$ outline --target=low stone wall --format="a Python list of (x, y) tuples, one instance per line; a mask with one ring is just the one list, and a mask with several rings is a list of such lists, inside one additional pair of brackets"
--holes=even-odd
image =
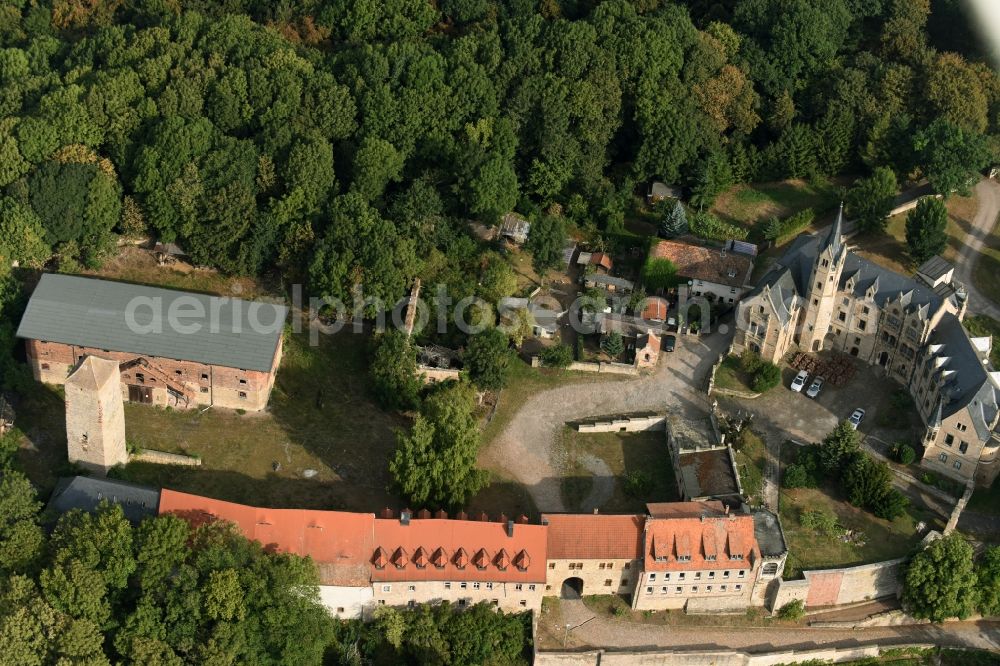
[(836, 606), (898, 595), (901, 588), (900, 569), (906, 558), (898, 559), (846, 568), (804, 571), (802, 580), (780, 580), (772, 602), (772, 611), (776, 611), (793, 600), (802, 600), (807, 608)]
[(759, 398), (762, 394), (758, 393), (715, 387), (713, 387), (712, 392), (714, 394), (734, 397), (746, 399), (754, 399)]
[(594, 419), (576, 423), (576, 429), (582, 433), (623, 432), (641, 432), (665, 429), (667, 416), (663, 414), (650, 414), (648, 415), (625, 415)]
[(593, 372), (617, 374), (634, 375), (639, 374), (639, 370), (635, 366), (627, 364), (604, 362), (573, 362), (566, 368), (569, 370), (587, 372)]
[(179, 454), (144, 449), (129, 457), (129, 462), (145, 462), (157, 464), (192, 466), (199, 466), (203, 463), (200, 458)]
[[(669, 650), (647, 651), (624, 651), (592, 650), (577, 652), (555, 652), (537, 651), (533, 663), (538, 666), (770, 666), (812, 661), (838, 663), (876, 657), (881, 654), (882, 648), (873, 644), (872, 646), (779, 651), (761, 654), (753, 654), (735, 651), (683, 651)], [(902, 649), (927, 650), (935, 648), (934, 644), (923, 643), (917, 644), (894, 645), (886, 648), (896, 650)]]
[(417, 374), (423, 384), (431, 384), (443, 381), (452, 380), (457, 380), (460, 376), (460, 370), (452, 368), (437, 368), (429, 366), (417, 365)]

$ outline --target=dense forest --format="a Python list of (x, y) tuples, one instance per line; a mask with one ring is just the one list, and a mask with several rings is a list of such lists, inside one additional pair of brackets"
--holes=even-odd
[(415, 275), (449, 284), (459, 295), (473, 293), (482, 256), (463, 230), (467, 218), (491, 223), (513, 208), (552, 228), (567, 223), (613, 235), (620, 228), (632, 194), (651, 177), (682, 185), (699, 208), (732, 182), (864, 173), (887, 166), (901, 179), (925, 175), (949, 189), (996, 156), (1000, 126), (1000, 83), (974, 41), (958, 0), (694, 0), (672, 3), (655, 0), (439, 0), (312, 0), (262, 1), (6, 0), (0, 7), (0, 253), (29, 266), (52, 260), (64, 268), (97, 263), (114, 248), (115, 234), (156, 237), (181, 243), (195, 263), (242, 275), (276, 269), (291, 279), (307, 279), (315, 293), (347, 298), (354, 283), (363, 282), (367, 292), (395, 301)]

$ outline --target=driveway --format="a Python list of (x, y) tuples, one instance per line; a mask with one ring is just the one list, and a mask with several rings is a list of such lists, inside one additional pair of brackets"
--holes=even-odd
[(972, 314), (984, 314), (1000, 321), (1000, 306), (984, 296), (975, 286), (972, 277), (975, 263), (1000, 214), (1000, 183), (990, 179), (983, 179), (974, 188), (978, 203), (978, 208), (971, 228), (960, 250), (956, 266), (956, 278), (965, 284), (970, 297), (968, 308)]
[[(764, 438), (767, 448), (767, 461), (764, 476), (764, 498), (767, 506), (776, 507), (778, 501), (781, 445), (789, 439), (804, 444), (818, 443), (856, 408), (863, 407), (867, 413), (860, 429), (863, 434), (874, 434), (888, 442), (907, 437), (912, 440), (916, 432), (909, 430), (906, 424), (890, 417), (893, 413), (891, 395), (902, 387), (864, 363), (856, 362), (856, 372), (852, 379), (840, 388), (827, 383), (815, 399), (808, 398), (804, 393), (794, 393), (788, 387), (797, 371), (788, 367), (783, 369), (782, 385), (754, 399), (719, 397), (720, 406), (730, 412), (741, 410), (753, 414), (753, 429)], [(914, 412), (909, 426), (918, 426), (918, 418)]]
[(931, 643), (947, 647), (967, 647), (990, 650), (1000, 649), (1000, 623), (983, 621), (955, 622), (866, 628), (857, 630), (804, 627), (767, 627), (655, 625), (594, 615), (580, 600), (561, 600), (542, 616), (536, 641), (546, 650), (559, 650), (565, 640), (567, 648), (625, 648), (637, 650), (674, 649), (702, 650), (728, 649), (759, 653), (789, 650), (870, 645), (887, 646), (910, 643)]
[[(714, 333), (703, 336), (679, 336), (676, 352), (662, 354), (658, 368), (653, 373), (625, 381), (571, 384), (548, 390), (531, 397), (514, 416), (503, 432), (480, 454), (480, 467), (503, 470), (529, 489), (539, 512), (557, 512), (566, 511), (562, 498), (560, 480), (566, 466), (564, 451), (553, 445), (566, 422), (594, 416), (636, 411), (672, 412), (686, 416), (708, 413), (709, 401), (703, 390), (711, 367), (728, 347), (733, 334)], [(594, 481), (595, 493), (587, 501), (595, 506), (600, 504), (602, 489), (613, 488), (613, 478), (598, 475)]]

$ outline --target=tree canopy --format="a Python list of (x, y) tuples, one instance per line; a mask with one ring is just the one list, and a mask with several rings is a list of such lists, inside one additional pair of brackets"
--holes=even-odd
[(976, 607), (979, 598), (978, 581), (973, 562), (973, 549), (959, 533), (952, 534), (933, 541), (914, 556), (906, 568), (904, 580), (903, 597), (904, 606), (914, 617), (940, 622), (950, 618), (966, 619)]

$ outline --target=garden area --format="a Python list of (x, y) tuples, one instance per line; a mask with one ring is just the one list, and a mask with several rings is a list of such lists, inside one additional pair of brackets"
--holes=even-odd
[(565, 451), (564, 473), (561, 490), (568, 511), (590, 510), (583, 504), (590, 498), (601, 497), (599, 508), (605, 513), (623, 513), (644, 512), (646, 502), (667, 502), (679, 500), (675, 478), (663, 430), (633, 433), (581, 433), (570, 427), (563, 430), (559, 451)]
[(777, 365), (762, 360), (758, 354), (747, 350), (740, 356), (729, 355), (724, 358), (715, 375), (715, 387), (723, 389), (751, 393), (763, 393), (779, 385), (781, 381), (781, 370)]
[(836, 206), (839, 196), (839, 189), (837, 183), (825, 180), (809, 181), (798, 179), (784, 181), (743, 185), (739, 185), (720, 195), (710, 211), (723, 220), (750, 228), (759, 223), (763, 223), (772, 217), (785, 218), (810, 208), (820, 215)]
[(906, 556), (922, 540), (923, 532), (918, 533), (917, 526), (922, 521), (927, 529), (940, 528), (938, 516), (922, 507), (915, 507), (892, 487), (888, 468), (857, 448), (846, 427), (838, 427), (821, 445), (801, 447), (786, 441), (781, 450), (782, 471), (779, 512), (789, 551), (785, 572), (785, 578), (796, 578), (802, 570), (852, 566)]
[(748, 429), (744, 429), (738, 436), (734, 447), (734, 456), (744, 494), (749, 498), (749, 505), (765, 505), (764, 490), (764, 476), (767, 460), (767, 454), (765, 442), (761, 437)]

